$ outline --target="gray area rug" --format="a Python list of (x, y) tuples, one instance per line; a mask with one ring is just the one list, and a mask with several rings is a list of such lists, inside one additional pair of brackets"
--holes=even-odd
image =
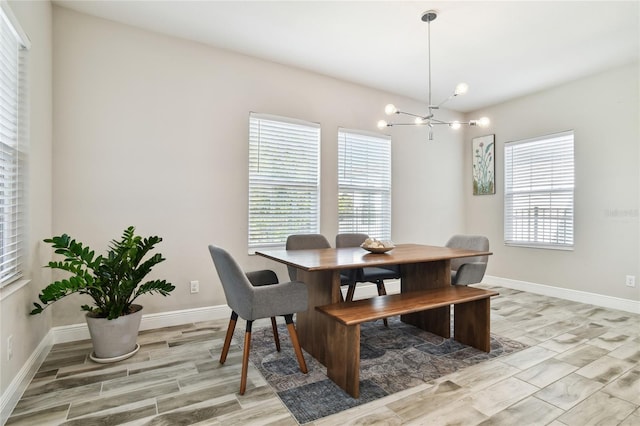
[[(389, 318), (389, 328), (380, 321), (361, 324), (360, 399), (353, 398), (327, 378), (325, 367), (304, 351), (305, 359), (309, 370), (307, 374), (300, 373), (285, 324), (280, 324), (278, 328), (281, 342), (281, 352), (276, 351), (271, 328), (267, 327), (253, 330), (250, 360), (258, 369), (299, 423), (303, 424), (377, 399), (385, 396), (435, 379), (489, 359), (516, 352), (528, 346), (494, 334), (491, 335), (491, 352), (487, 353), (400, 322), (399, 317)], [(240, 346), (243, 340), (244, 330), (237, 328), (234, 342)]]

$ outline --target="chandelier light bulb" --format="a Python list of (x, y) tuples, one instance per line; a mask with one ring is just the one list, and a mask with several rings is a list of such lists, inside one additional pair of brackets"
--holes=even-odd
[(451, 128), (455, 130), (460, 129), (461, 125), (462, 124), (458, 121), (454, 121), (449, 124), (449, 125)]
[(396, 113), (397, 112), (397, 108), (392, 104), (387, 104), (385, 107), (385, 112), (387, 115), (391, 115)]
[(455, 90), (455, 94), (456, 96), (461, 95), (463, 95), (467, 93), (469, 88), (468, 84), (464, 83), (460, 83), (456, 86)]
[(377, 122), (377, 127), (381, 130), (387, 127), (388, 125), (388, 124), (385, 120), (381, 120)]
[(416, 117), (414, 121), (415, 124), (418, 125), (424, 124), (424, 120), (420, 117)]
[(490, 123), (490, 119), (487, 117), (481, 117), (478, 121), (478, 126), (484, 128), (485, 128), (489, 127)]

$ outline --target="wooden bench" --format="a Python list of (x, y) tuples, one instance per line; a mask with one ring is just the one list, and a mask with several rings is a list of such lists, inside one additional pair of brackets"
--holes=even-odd
[[(490, 297), (498, 295), (495, 291), (463, 286), (450, 286), (442, 288), (416, 291), (380, 296), (349, 302), (336, 303), (322, 306), (316, 306), (316, 310), (332, 318), (331, 331), (328, 335), (327, 347), (328, 356), (326, 364), (328, 377), (355, 398), (359, 398), (360, 329), (360, 324), (366, 322), (402, 314), (402, 320), (413, 324), (430, 331), (435, 330), (427, 325), (429, 317), (420, 317), (418, 313), (436, 309), (449, 309), (450, 305), (454, 305), (454, 338), (460, 342), (486, 352), (490, 352)], [(441, 324), (435, 327), (436, 333), (446, 338), (450, 337), (450, 328), (447, 314), (446, 331)]]

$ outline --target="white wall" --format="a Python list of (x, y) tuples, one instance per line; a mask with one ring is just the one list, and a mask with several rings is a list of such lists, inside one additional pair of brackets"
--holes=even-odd
[[(639, 220), (640, 168), (639, 69), (636, 63), (492, 107), (481, 112), (492, 118), (491, 132), (474, 131), (468, 133), (465, 156), (465, 203), (467, 231), (489, 235), (494, 254), (490, 259), (487, 273), (495, 276), (633, 300), (640, 300), (640, 233)], [(575, 250), (564, 251), (508, 247), (503, 244), (504, 143), (562, 131), (575, 130)], [(471, 137), (495, 133), (497, 190), (495, 195), (471, 196)], [(625, 286), (625, 275), (635, 275), (637, 282), (635, 289)]]
[[(143, 235), (156, 234), (165, 239), (158, 247), (168, 260), (156, 268), (155, 275), (171, 281), (178, 287), (170, 297), (152, 296), (142, 301), (148, 313), (224, 304), (224, 299), (206, 245), (214, 243), (228, 248), (245, 269), (275, 268), (284, 280), (285, 270), (269, 260), (247, 255), (248, 116), (250, 111), (281, 115), (321, 123), (322, 140), (321, 155), (321, 231), (332, 241), (337, 230), (337, 128), (343, 127), (373, 131), (386, 102), (413, 109), (420, 107), (413, 101), (338, 80), (179, 39), (164, 36), (54, 7), (54, 187), (53, 230), (55, 234), (66, 232), (99, 250), (131, 224)], [(443, 243), (452, 232), (460, 232), (464, 224), (461, 160), (463, 154), (462, 135), (439, 129), (436, 142), (427, 142), (424, 128), (393, 132), (393, 238), (399, 242)], [(62, 301), (54, 306), (54, 325), (82, 323), (79, 299)], [(189, 295), (188, 281), (200, 280), (199, 295)]]
[[(25, 285), (13, 284), (0, 290), (0, 388), (3, 404), (5, 392), (18, 372), (40, 343), (49, 330), (51, 322), (51, 313), (35, 317), (28, 316), (31, 304), (36, 298), (38, 291), (50, 278), (49, 272), (41, 267), (50, 256), (39, 241), (51, 235), (52, 200), (51, 179), (52, 123), (51, 117), (52, 97), (51, 75), (52, 71), (52, 59), (51, 4), (47, 1), (30, 2), (26, 1), (11, 1), (10, 6), (32, 43), (29, 59), (30, 146), (28, 156), (29, 160), (29, 177), (27, 186), (28, 202), (28, 224), (27, 265), (25, 276), (30, 279)], [(10, 335), (13, 339), (13, 358), (8, 362), (5, 342)]]

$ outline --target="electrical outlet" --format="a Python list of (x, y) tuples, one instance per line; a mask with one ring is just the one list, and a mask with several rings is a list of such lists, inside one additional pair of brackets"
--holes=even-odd
[(199, 292), (199, 281), (195, 280), (197, 281), (191, 281), (190, 284), (190, 291), (193, 295), (194, 294)]
[(7, 339), (7, 356), (8, 360), (11, 360), (13, 356), (13, 336), (11, 335), (9, 335)]
[(625, 284), (626, 282), (626, 286), (631, 287), (635, 287), (635, 276), (631, 275), (628, 275), (627, 274)]

